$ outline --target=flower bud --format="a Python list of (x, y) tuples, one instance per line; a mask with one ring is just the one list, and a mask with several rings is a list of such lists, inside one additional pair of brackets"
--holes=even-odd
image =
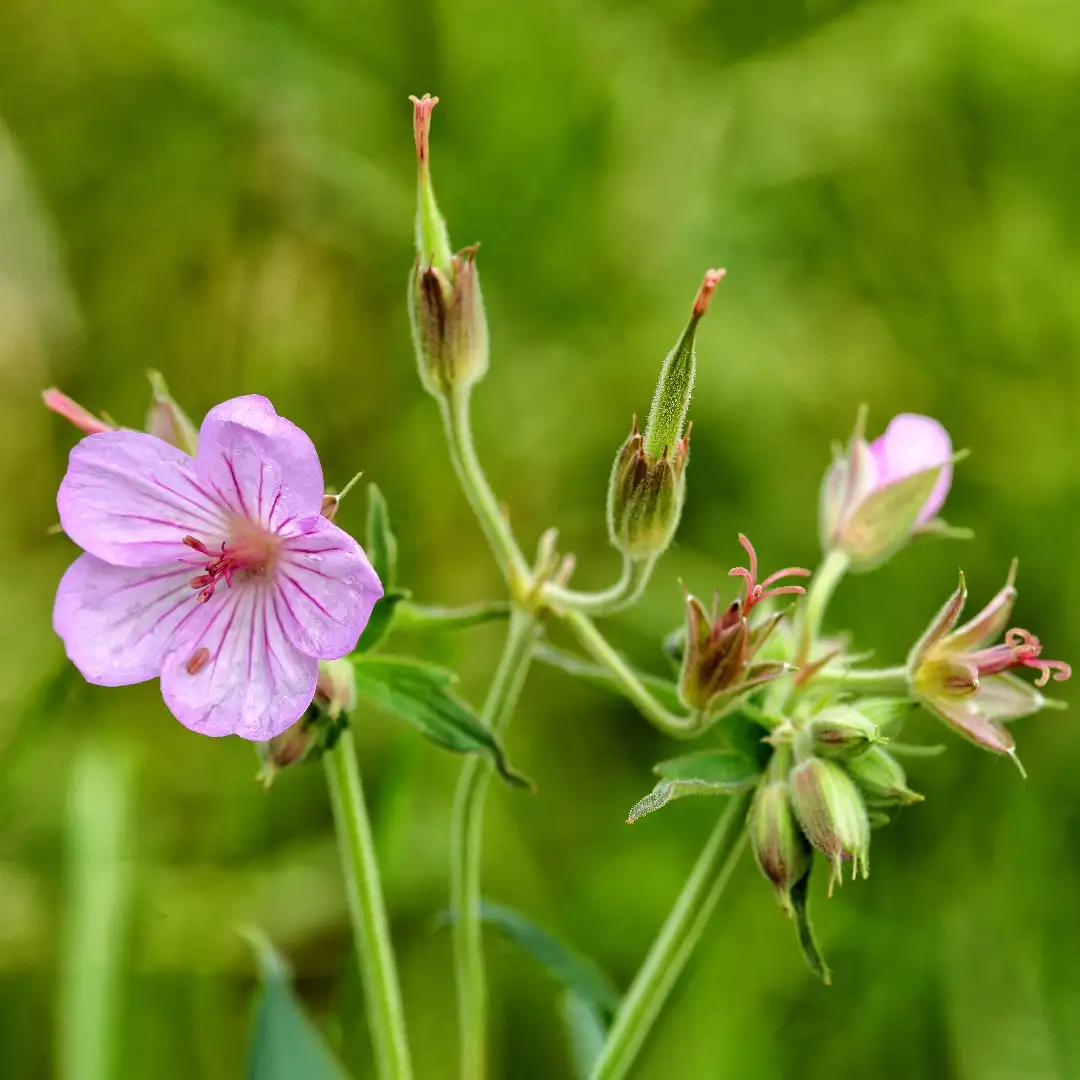
[(681, 514), (685, 489), (685, 469), (688, 458), (689, 434), (679, 442), (673, 454), (665, 450), (658, 458), (646, 452), (635, 417), (630, 435), (616, 456), (609, 483), (607, 510), (609, 534), (612, 544), (630, 559), (653, 559), (666, 549), (674, 536)]
[(475, 260), (476, 245), (452, 255), (446, 224), (437, 206), (430, 174), (429, 134), (431, 113), (438, 99), (427, 96), (414, 98), (414, 132), (418, 165), (418, 202), (416, 222), (417, 257), (409, 283), (409, 308), (412, 336), (422, 384), (434, 396), (444, 397), (455, 391), (463, 391), (484, 376), (488, 365), (488, 330)]
[(866, 752), (873, 743), (880, 741), (881, 737), (878, 727), (857, 709), (849, 705), (840, 705), (827, 708), (809, 720), (806, 726), (811, 752), (819, 756), (841, 761), (849, 761)]
[(847, 763), (848, 771), (871, 803), (907, 805), (923, 801), (923, 796), (907, 788), (905, 772), (898, 762), (881, 747), (874, 746), (860, 757)]
[(832, 865), (831, 891), (833, 883), (842, 881), (841, 863), (845, 860), (852, 861), (852, 877), (867, 876), (870, 829), (865, 803), (855, 783), (838, 763), (812, 756), (795, 767), (789, 775), (792, 805), (801, 827), (813, 846), (829, 858)]
[(672, 453), (682, 439), (691, 400), (696, 368), (694, 344), (698, 324), (707, 311), (711, 296), (726, 271), (717, 269), (707, 271), (694, 303), (691, 317), (681, 337), (664, 361), (646, 425), (644, 437), (644, 450), (654, 459), (662, 457), (666, 453)]
[(198, 439), (198, 431), (192, 422), (170, 395), (163, 378), (157, 371), (149, 371), (148, 375), (152, 390), (152, 399), (146, 422), (146, 431), (188, 454), (192, 456), (196, 454)]
[(49, 388), (42, 392), (42, 398), (46, 407), (70, 422), (79, 430), (88, 435), (116, 430), (116, 426), (108, 421), (95, 416), (79, 404), (56, 388)]
[(257, 778), (268, 788), (276, 773), (284, 768), (320, 760), (324, 753), (333, 747), (348, 721), (348, 716), (355, 708), (357, 699), (354, 668), (348, 659), (319, 661), (315, 694), (312, 702), (302, 717), (280, 735), (256, 747), (262, 766)]
[(793, 914), (791, 888), (804, 877), (810, 868), (811, 849), (794, 816), (788, 784), (782, 781), (775, 781), (762, 785), (756, 793), (748, 815), (747, 827), (750, 843), (761, 871), (773, 883), (779, 904), (789, 917)]
[(488, 337), (485, 313), (475, 261), (476, 246), (452, 255), (448, 274), (433, 265), (425, 265), (422, 255), (417, 259), (410, 282), (409, 299), (412, 336), (422, 384), (434, 396), (448, 396), (451, 391), (465, 389), (483, 377), (488, 367)]
[(849, 568), (856, 572), (869, 570), (886, 561), (916, 533), (949, 530), (936, 516), (950, 489), (954, 456), (948, 432), (933, 418), (903, 413), (892, 420), (885, 433), (871, 443), (864, 439), (861, 416), (844, 455), (838, 456), (826, 474), (821, 492), (820, 521), (822, 547), (827, 551), (837, 550), (847, 556)]

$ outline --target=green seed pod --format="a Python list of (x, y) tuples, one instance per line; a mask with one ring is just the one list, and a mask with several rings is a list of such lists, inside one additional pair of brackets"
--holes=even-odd
[(827, 856), (832, 864), (832, 884), (842, 880), (841, 865), (844, 860), (851, 860), (853, 879), (861, 873), (864, 878), (868, 875), (868, 857), (870, 830), (865, 803), (855, 783), (840, 764), (812, 756), (795, 767), (789, 775), (792, 805), (800, 825), (813, 846)]
[(860, 757), (847, 763), (847, 769), (872, 804), (888, 804), (907, 805), (922, 801), (923, 796), (907, 788), (905, 771), (893, 757), (880, 747), (874, 746)]
[(803, 878), (810, 868), (811, 846), (799, 828), (792, 809), (790, 792), (786, 782), (776, 781), (764, 785), (758, 789), (750, 809), (747, 822), (748, 836), (757, 862), (764, 875), (772, 882), (780, 906), (790, 918), (793, 914), (791, 891), (793, 886)]
[(829, 707), (809, 720), (806, 729), (812, 751), (816, 755), (840, 761), (849, 761), (864, 753), (881, 738), (878, 728), (857, 709), (849, 704)]

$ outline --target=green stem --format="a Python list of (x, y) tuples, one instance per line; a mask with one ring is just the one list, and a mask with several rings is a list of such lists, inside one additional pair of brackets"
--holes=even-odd
[(624, 694), (639, 710), (648, 721), (665, 734), (680, 739), (692, 738), (702, 730), (702, 721), (695, 715), (680, 715), (670, 712), (653, 695), (633, 670), (599, 631), (588, 616), (576, 611), (567, 611), (562, 614), (563, 619), (576, 635), (584, 648), (616, 681)]
[(545, 584), (542, 591), (543, 599), (558, 610), (571, 610), (594, 616), (610, 614), (636, 603), (647, 585), (656, 562), (656, 557), (640, 560), (634, 560), (624, 557), (622, 570), (619, 580), (609, 589), (597, 592), (581, 592), (566, 588), (554, 583)]
[(64, 906), (59, 966), (56, 1076), (65, 1080), (103, 1080), (117, 1074), (118, 1019), (124, 955), (129, 921), (131, 888), (130, 813), (132, 797), (133, 765), (127, 756), (97, 743), (81, 746), (75, 758), (69, 792), (66, 826), (66, 902)]
[(733, 872), (745, 845), (744, 819), (751, 792), (741, 792), (730, 796), (729, 803), (707, 841), (664, 925), (620, 1006), (600, 1056), (594, 1066), (589, 1080), (624, 1080), (688, 960)]
[(824, 670), (814, 676), (815, 685), (827, 685), (842, 686), (847, 689), (856, 690), (863, 694), (876, 694), (898, 696), (906, 696), (910, 694), (909, 675), (907, 668), (903, 665), (882, 669), (852, 669)]
[(412, 1071), (399, 982), (370, 824), (352, 734), (347, 729), (324, 758), (339, 847), (376, 1065), (375, 1072), (379, 1080), (411, 1080)]
[(529, 567), (517, 543), (479, 462), (472, 437), (469, 413), (470, 401), (468, 390), (463, 390), (439, 399), (452, 461), (463, 489), (502, 571), (513, 591), (524, 588), (531, 578)]
[(834, 592), (848, 569), (849, 563), (848, 557), (841, 551), (835, 549), (828, 552), (821, 564), (812, 576), (810, 587), (803, 605), (802, 627), (798, 660), (800, 667), (810, 659), (814, 645), (820, 632), (825, 612)]
[[(454, 913), (453, 942), (458, 1001), (460, 1045), (460, 1073), (462, 1080), (483, 1080), (486, 1075), (487, 1009), (487, 986), (482, 947), (481, 904), (481, 873), (484, 803), (492, 772), (485, 761), (472, 755), (464, 763), (456, 791), (451, 822), (451, 908)], [(483, 709), (482, 719), (496, 734), (505, 728), (522, 689), (531, 659), (532, 649), (540, 629), (533, 614), (514, 609), (502, 655)]]

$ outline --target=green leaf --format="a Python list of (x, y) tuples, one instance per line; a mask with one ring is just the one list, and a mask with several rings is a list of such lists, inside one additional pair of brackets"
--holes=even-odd
[(827, 985), (831, 985), (831, 975), (817, 944), (808, 913), (808, 895), (810, 870), (793, 886), (790, 893), (794, 918), (796, 923), (798, 939), (804, 957), (812, 972)]
[(572, 1061), (577, 1080), (589, 1080), (594, 1066), (603, 1048), (607, 1033), (605, 1019), (595, 1005), (572, 990), (566, 992), (560, 1000), (559, 1010), (568, 1036)]
[(408, 590), (400, 589), (388, 589), (376, 603), (357, 645), (357, 651), (362, 653), (371, 652), (383, 641), (390, 631), (391, 627), (397, 620), (397, 613), (401, 604), (409, 599), (410, 594)]
[(305, 1016), (293, 995), (287, 965), (261, 932), (250, 930), (246, 935), (254, 948), (259, 962), (263, 983), (256, 1010), (255, 1024), (249, 1051), (246, 1074), (247, 1080), (348, 1080), (348, 1074), (335, 1059), (319, 1033)]
[(504, 601), (489, 601), (460, 607), (446, 607), (408, 603), (401, 604), (396, 611), (396, 622), (399, 628), (426, 631), (450, 631), (468, 628), (490, 622), (509, 618), (510, 604)]
[(453, 672), (412, 659), (361, 654), (351, 656), (355, 668), (357, 693), (411, 724), (436, 745), (460, 753), (481, 753), (489, 758), (501, 777), (514, 787), (530, 787), (530, 782), (511, 768), (499, 743), (466, 703), (448, 689), (457, 680)]
[(496, 926), (502, 933), (535, 959), (563, 986), (592, 1008), (605, 1020), (617, 1010), (621, 994), (618, 989), (593, 961), (577, 952), (516, 910), (500, 905), (484, 902), (481, 907), (481, 917), (484, 922)]
[(756, 762), (739, 752), (728, 750), (710, 750), (687, 755), (658, 764), (653, 770), (663, 778), (650, 793), (636, 803), (626, 819), (630, 823), (676, 799), (691, 795), (716, 795), (729, 794), (752, 786), (760, 778), (760, 769)]
[(377, 485), (371, 483), (368, 487), (368, 503), (366, 529), (366, 550), (369, 560), (388, 593), (396, 583), (397, 542), (391, 530), (388, 508), (385, 499)]
[[(603, 668), (589, 662), (571, 652), (544, 643), (537, 646), (534, 651), (534, 657), (571, 675), (583, 678), (595, 685), (617, 694), (622, 694), (620, 684)], [(682, 713), (683, 707), (679, 698), (677, 685), (669, 680), (635, 671), (636, 676), (665, 708)]]

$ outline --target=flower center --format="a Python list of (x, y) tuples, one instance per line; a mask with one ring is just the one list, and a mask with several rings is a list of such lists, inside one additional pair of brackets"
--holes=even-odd
[(213, 551), (202, 541), (190, 535), (184, 536), (182, 542), (205, 558), (183, 560), (191, 565), (202, 566), (204, 572), (192, 578), (190, 582), (192, 588), (198, 590), (197, 601), (204, 604), (212, 597), (219, 583), (224, 582), (227, 588), (231, 588), (234, 576), (240, 574), (263, 575), (273, 562), (277, 547), (276, 538), (259, 529), (248, 527), (234, 529), (227, 541), (221, 543), (219, 552)]

